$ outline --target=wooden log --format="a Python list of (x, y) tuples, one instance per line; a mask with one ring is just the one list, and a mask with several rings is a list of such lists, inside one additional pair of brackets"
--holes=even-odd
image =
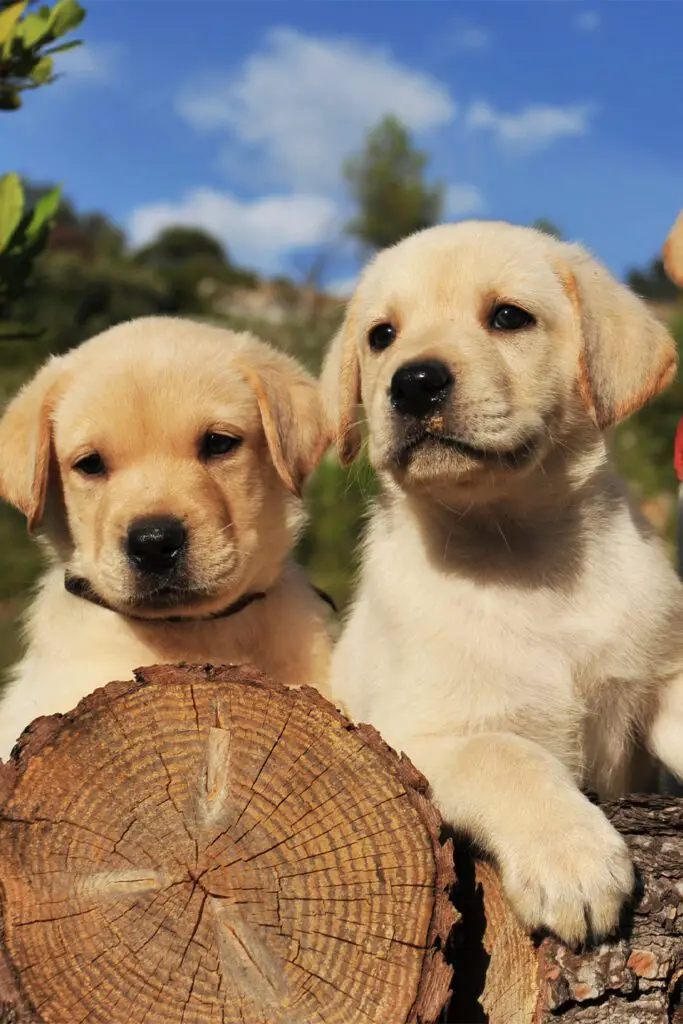
[[(425, 780), (405, 758), (398, 758), (369, 726), (354, 727), (313, 690), (286, 690), (251, 670), (164, 666), (141, 671), (135, 683), (113, 683), (90, 696), (71, 714), (39, 720), (27, 731), (9, 764), (0, 768), (0, 889), (1, 893), (0, 1024), (107, 1022), (259, 1024), (430, 1024), (437, 1019), (462, 1024), (683, 1024), (683, 800), (636, 796), (605, 807), (606, 814), (628, 840), (639, 872), (640, 890), (615, 942), (576, 954), (551, 938), (534, 941), (523, 932), (506, 903), (495, 868), (458, 847), (455, 897), (461, 920), (447, 899), (454, 877), (451, 841), (439, 839), (440, 818), (427, 799)], [(444, 1013), (452, 972), (442, 955), (449, 932), (454, 995)]]
[(249, 669), (159, 666), (139, 672), (135, 682), (113, 683), (86, 698), (73, 713), (37, 720), (23, 737), (10, 762), (0, 768), (0, 879), (3, 926), (0, 962), (0, 1022), (143, 1024), (433, 1024), (447, 999), (452, 972), (441, 952), (456, 916), (448, 897), (454, 879), (451, 846), (439, 840), (440, 819), (425, 795), (426, 782), (407, 760), (394, 754), (370, 727), (354, 727), (312, 689), (286, 690)]
[(654, 796), (625, 798), (602, 808), (630, 845), (639, 876), (635, 905), (626, 911), (617, 941), (577, 954), (550, 937), (535, 943), (524, 933), (508, 909), (495, 871), (489, 864), (477, 863), (476, 876), (486, 921), (482, 953), (487, 962), (478, 1020), (499, 1024), (683, 1024), (683, 801)]

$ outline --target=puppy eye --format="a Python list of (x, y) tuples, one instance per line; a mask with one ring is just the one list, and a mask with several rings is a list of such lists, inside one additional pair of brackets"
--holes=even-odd
[(388, 348), (396, 338), (397, 332), (394, 326), (389, 322), (383, 322), (375, 325), (368, 331), (368, 340), (371, 350), (378, 352)]
[(201, 445), (201, 455), (205, 458), (213, 458), (229, 454), (240, 446), (243, 442), (243, 438), (230, 435), (213, 432), (209, 432), (204, 435)]
[(104, 461), (98, 452), (94, 451), (78, 460), (74, 463), (73, 468), (84, 475), (93, 476), (100, 476), (106, 474), (106, 469)]
[(503, 331), (516, 331), (534, 325), (536, 322), (535, 318), (525, 310), (512, 304), (503, 304), (494, 308), (490, 318), (489, 324), (492, 329)]

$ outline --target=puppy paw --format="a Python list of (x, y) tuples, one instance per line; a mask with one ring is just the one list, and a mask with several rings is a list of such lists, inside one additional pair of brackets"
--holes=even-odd
[(569, 813), (562, 807), (557, 808), (558, 821), (544, 829), (534, 830), (533, 835), (517, 836), (514, 844), (504, 850), (500, 859), (501, 874), (509, 900), (524, 925), (531, 931), (547, 928), (569, 946), (576, 946), (590, 939), (597, 941), (611, 934), (617, 928), (621, 909), (632, 893), (634, 884), (634, 872), (630, 856), (624, 840), (612, 827), (599, 809), (581, 798), (582, 802)]

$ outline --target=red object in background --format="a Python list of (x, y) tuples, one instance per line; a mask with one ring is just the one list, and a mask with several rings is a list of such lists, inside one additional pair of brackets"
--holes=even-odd
[(680, 418), (677, 428), (674, 445), (674, 467), (678, 481), (683, 483), (683, 418)]

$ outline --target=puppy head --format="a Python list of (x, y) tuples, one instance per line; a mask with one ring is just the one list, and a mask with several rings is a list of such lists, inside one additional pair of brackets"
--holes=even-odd
[(96, 593), (115, 609), (151, 617), (167, 614), (206, 614), (226, 606), (249, 588), (265, 589), (273, 582), (301, 524), (299, 489), (320, 458), (325, 443), (316, 384), (293, 360), (250, 336), (171, 318), (145, 318), (113, 328), (65, 356), (48, 362), (9, 405), (0, 423), (0, 496), (25, 513), (30, 529), (40, 526), (59, 550), (70, 573), (85, 578)]
[(362, 401), (368, 421), (370, 459), (377, 470), (390, 473), (403, 487), (426, 486), (434, 481), (488, 495), (526, 474), (559, 445), (569, 451), (572, 438), (612, 425), (638, 409), (671, 381), (676, 369), (676, 349), (666, 330), (649, 314), (644, 304), (579, 247), (560, 242), (534, 230), (495, 222), (468, 222), (425, 230), (380, 253), (364, 272), (326, 360), (321, 383), (331, 431), (343, 462), (352, 460), (360, 444), (358, 405)]

